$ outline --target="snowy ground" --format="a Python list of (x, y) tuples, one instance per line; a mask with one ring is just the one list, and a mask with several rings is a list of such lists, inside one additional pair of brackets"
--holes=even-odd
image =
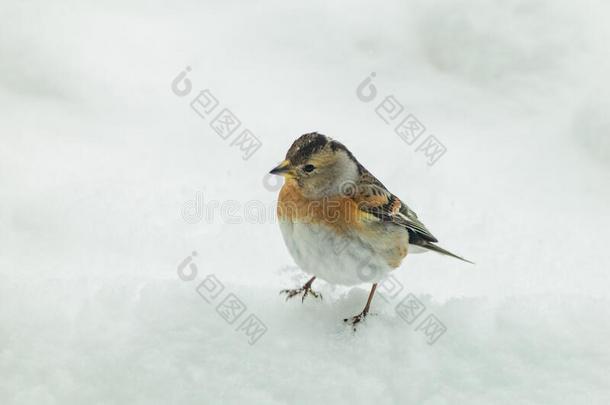
[[(0, 400), (1, 404), (302, 403), (329, 401), (344, 403), (607, 404), (610, 400), (610, 308), (609, 303), (610, 231), (610, 95), (607, 17), (610, 7), (602, 2), (463, 0), (364, 2), (182, 2), (132, 2), (1, 2), (0, 9)], [(369, 286), (349, 290), (319, 283), (325, 301), (284, 302), (277, 291), (304, 281), (284, 247), (272, 214), (277, 187), (264, 176), (282, 157), (295, 136), (316, 130), (342, 141), (384, 183), (411, 206), (446, 247), (477, 262), (472, 266), (432, 254), (410, 256), (394, 276), (403, 290), (374, 301), (374, 315), (354, 335), (340, 320), (361, 310)], [(207, 89), (262, 141), (262, 146), (248, 161), (231, 141), (222, 139), (188, 106), (200, 90)], [(375, 107), (390, 94), (448, 149), (433, 166), (415, 145), (407, 145), (375, 114)], [(214, 309), (231, 292), (248, 308), (230, 325)], [(213, 303), (204, 301), (195, 288), (212, 273), (226, 287)], [(395, 309), (405, 297), (416, 297), (426, 309), (410, 324)], [(377, 98), (368, 104), (357, 98), (356, 87), (373, 72)], [(433, 344), (419, 324), (433, 314), (447, 329)], [(255, 343), (239, 327), (253, 313), (267, 328)], [(174, 94), (170, 84), (188, 66), (192, 92), (183, 98)], [(210, 219), (185, 220), (200, 197), (206, 209), (219, 202)], [(190, 257), (197, 274), (191, 282), (179, 279), (177, 268)]]

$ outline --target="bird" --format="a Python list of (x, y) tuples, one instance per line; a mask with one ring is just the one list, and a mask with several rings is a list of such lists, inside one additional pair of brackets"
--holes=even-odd
[(367, 317), (378, 283), (386, 278), (389, 272), (399, 267), (407, 254), (417, 249), (432, 251), (470, 263), (473, 263), (437, 245), (437, 239), (420, 220), (415, 212), (389, 190), (359, 162), (345, 145), (332, 138), (317, 132), (300, 135), (290, 146), (283, 161), (271, 170), (270, 174), (282, 176), (285, 180), (279, 192), (276, 210), (279, 225), (285, 245), (297, 265), (312, 277), (300, 288), (282, 290), (279, 294), (286, 294), (286, 300), (301, 295), (301, 302), (308, 296), (321, 299), (322, 295), (312, 289), (313, 282), (318, 278), (335, 285), (351, 286), (367, 283), (372, 284), (364, 309), (357, 315), (343, 320), (354, 328)]

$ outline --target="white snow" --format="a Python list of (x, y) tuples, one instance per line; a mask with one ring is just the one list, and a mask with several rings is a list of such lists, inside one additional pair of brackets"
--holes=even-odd
[[(610, 402), (609, 230), (610, 180), (610, 91), (607, 17), (610, 7), (602, 1), (495, 0), (352, 2), (147, 2), (136, 0), (101, 2), (0, 2), (0, 404), (311, 403), (325, 401), (341, 403), (605, 404)], [(374, 299), (372, 315), (355, 335), (341, 320), (362, 310), (369, 286), (347, 289), (316, 283), (325, 300), (285, 303), (278, 291), (304, 282), (286, 250), (273, 214), (276, 189), (264, 175), (282, 159), (294, 137), (315, 130), (344, 142), (360, 161), (413, 209), (444, 247), (477, 262), (476, 267), (430, 253), (410, 256), (394, 274), (403, 289), (393, 300)], [(188, 104), (206, 88), (264, 143), (248, 161), (230, 139), (224, 141)], [(448, 151), (431, 167), (416, 142), (409, 146), (374, 112), (377, 105), (390, 94), (427, 127)], [(236, 322), (229, 326), (214, 309), (231, 292), (248, 307)], [(394, 309), (410, 293), (422, 302), (426, 310), (410, 325)], [(212, 305), (203, 300), (195, 288), (211, 273), (226, 287)], [(252, 346), (238, 325), (252, 313), (266, 325), (267, 332)], [(417, 327), (430, 314), (447, 328), (432, 346)], [(170, 83), (188, 65), (192, 91), (186, 98), (173, 94)], [(356, 96), (356, 87), (373, 72), (377, 98), (366, 104)], [(181, 281), (176, 269), (194, 250), (197, 273), (193, 281)], [(184, 221), (189, 209), (202, 206), (210, 212), (211, 219)]]

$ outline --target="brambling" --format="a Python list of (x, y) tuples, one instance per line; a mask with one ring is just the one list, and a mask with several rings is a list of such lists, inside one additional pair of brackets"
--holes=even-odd
[(437, 240), (409, 207), (393, 194), (359, 162), (345, 146), (329, 137), (318, 133), (309, 133), (298, 138), (289, 149), (283, 162), (273, 169), (269, 173), (283, 176), (285, 180), (278, 197), (277, 214), (284, 241), (296, 264), (305, 272), (313, 276), (302, 288), (280, 291), (288, 295), (286, 300), (302, 293), (302, 300), (309, 295), (322, 297), (311, 289), (314, 279), (319, 278), (333, 284), (349, 286), (371, 281), (372, 285), (365, 307), (359, 315), (343, 320), (354, 326), (365, 318), (368, 313), (378, 283), (392, 270), (397, 268), (412, 248), (430, 250), (472, 263), (436, 245)]

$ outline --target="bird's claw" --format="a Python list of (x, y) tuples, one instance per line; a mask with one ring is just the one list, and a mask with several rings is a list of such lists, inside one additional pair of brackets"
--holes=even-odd
[(322, 294), (314, 291), (309, 286), (305, 286), (297, 289), (285, 289), (281, 291), (280, 290), (280, 294), (286, 294), (286, 301), (302, 293), (302, 302), (304, 302), (305, 297), (311, 294), (313, 297), (323, 299)]
[(356, 328), (359, 323), (363, 322), (368, 314), (368, 312), (363, 311), (363, 312), (357, 315), (350, 318), (345, 318), (344, 321), (347, 324), (353, 327), (353, 330), (356, 331)]

